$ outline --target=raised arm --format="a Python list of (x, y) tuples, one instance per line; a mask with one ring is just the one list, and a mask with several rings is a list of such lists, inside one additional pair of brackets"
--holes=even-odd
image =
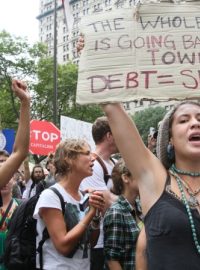
[(24, 179), (26, 183), (28, 182), (31, 177), (31, 175), (29, 165), (29, 161), (28, 156), (24, 161), (23, 163), (24, 167)]
[(160, 162), (154, 155), (144, 144), (135, 125), (125, 111), (121, 104), (108, 104), (102, 106), (103, 109), (108, 118), (111, 129), (117, 145), (121, 154), (124, 159), (127, 166), (131, 172), (138, 181), (143, 210), (145, 214), (153, 204), (159, 197), (163, 190), (166, 177), (166, 171), (163, 166)]
[(15, 94), (20, 100), (21, 104), (20, 108), (20, 112), (19, 123), (14, 145), (12, 154), (10, 156), (7, 160), (0, 168), (0, 188), (4, 186), (11, 178), (26, 157), (28, 153), (29, 148), (30, 126), (30, 97), (26, 84), (18, 80), (13, 80), (12, 83), (12, 89)]

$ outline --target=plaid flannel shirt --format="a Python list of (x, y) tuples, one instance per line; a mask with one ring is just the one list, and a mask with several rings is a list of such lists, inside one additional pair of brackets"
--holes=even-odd
[(122, 196), (119, 196), (118, 200), (114, 203), (112, 205), (106, 212), (104, 218), (104, 247), (105, 257), (106, 261), (114, 260), (119, 262), (123, 270), (135, 270), (135, 251), (137, 238), (140, 230), (137, 224), (133, 214), (133, 209), (129, 202)]

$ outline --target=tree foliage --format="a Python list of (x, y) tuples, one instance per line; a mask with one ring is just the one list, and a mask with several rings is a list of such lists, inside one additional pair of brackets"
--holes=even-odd
[[(38, 43), (31, 46), (28, 44), (26, 39), (19, 37), (15, 37), (4, 31), (0, 32), (0, 114), (3, 127), (12, 127), (16, 128), (19, 108), (18, 107), (19, 105), (15, 99), (11, 90), (11, 78), (16, 78), (27, 81), (32, 95), (32, 104), (31, 108), (32, 118), (43, 120), (52, 121), (53, 117), (54, 87), (53, 67), (54, 68), (53, 58), (48, 58), (46, 54), (47, 52), (45, 45)], [(71, 63), (64, 65), (58, 65), (57, 70), (57, 103), (58, 127), (61, 114), (67, 116), (84, 121), (93, 122), (95, 118), (103, 114), (98, 106), (80, 106), (76, 104), (76, 87), (78, 74), (78, 70), (77, 66)]]
[[(76, 65), (72, 63), (69, 63), (65, 65), (58, 65), (57, 70), (57, 117), (58, 115), (57, 123), (59, 127), (59, 120), (61, 115), (62, 115), (89, 122), (93, 122), (97, 116), (103, 115), (100, 109), (98, 106), (80, 106), (76, 104), (76, 89), (78, 74), (78, 69)], [(53, 66), (53, 58), (44, 58), (39, 60), (37, 73), (38, 81), (34, 88), (34, 97), (32, 107), (32, 117), (40, 120), (44, 119), (48, 121), (53, 121), (53, 105), (54, 99)]]
[(2, 127), (13, 128), (17, 128), (17, 121), (19, 109), (19, 105), (17, 101), (14, 97), (11, 88), (11, 78), (17, 78), (23, 80), (28, 80), (31, 88), (31, 81), (35, 79), (36, 71), (37, 59), (46, 53), (45, 48), (42, 44), (35, 44), (34, 46), (30, 46), (25, 39), (19, 37), (15, 37), (4, 31), (0, 32), (0, 112)]
[(145, 144), (147, 143), (147, 139), (150, 127), (154, 127), (157, 131), (158, 124), (162, 119), (166, 112), (165, 108), (158, 106), (159, 107), (152, 108), (148, 108), (146, 109), (135, 113), (134, 117), (133, 115), (132, 117), (136, 125), (143, 140)]

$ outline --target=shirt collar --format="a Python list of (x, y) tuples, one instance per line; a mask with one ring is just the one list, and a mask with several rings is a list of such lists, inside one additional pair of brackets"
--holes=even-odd
[(122, 195), (120, 195), (119, 198), (119, 202), (122, 206), (122, 207), (125, 211), (129, 211), (131, 214), (134, 210), (135, 211), (131, 204), (130, 204), (126, 198)]

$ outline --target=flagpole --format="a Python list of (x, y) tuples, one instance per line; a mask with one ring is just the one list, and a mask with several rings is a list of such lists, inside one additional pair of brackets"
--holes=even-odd
[(57, 87), (57, 5), (56, 0), (54, 0), (54, 56), (53, 77), (53, 121), (56, 126), (57, 123), (57, 98), (58, 94)]

